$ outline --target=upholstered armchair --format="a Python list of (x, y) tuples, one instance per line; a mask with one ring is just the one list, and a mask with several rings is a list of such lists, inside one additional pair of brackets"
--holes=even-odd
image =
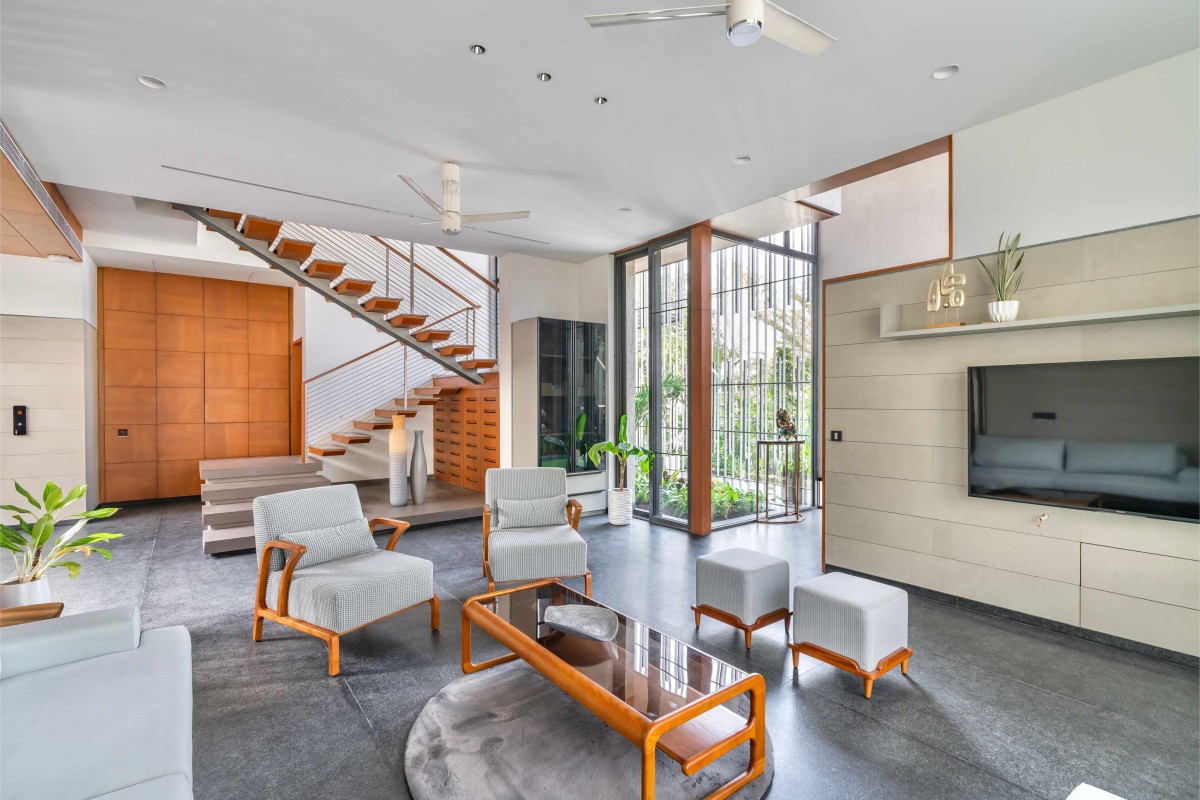
[(592, 575), (587, 566), (587, 544), (577, 532), (582, 509), (579, 501), (567, 498), (566, 471), (560, 468), (501, 468), (487, 470), (485, 503), (483, 511), (483, 572), (488, 581), (489, 591), (494, 591), (496, 583), (538, 580), (563, 577), (584, 577), (586, 595), (591, 595)]
[[(433, 562), (393, 551), (409, 523), (390, 519), (364, 520), (356, 488), (350, 483), (260, 496), (253, 503), (256, 551), (260, 561), (254, 610), (253, 639), (260, 642), (265, 618), (321, 639), (328, 647), (328, 675), (339, 674), (339, 637), (375, 622), (427, 602), (431, 607), (431, 629), (440, 629), (440, 600), (433, 590)], [(378, 549), (371, 531), (381, 524), (395, 529), (385, 549)]]

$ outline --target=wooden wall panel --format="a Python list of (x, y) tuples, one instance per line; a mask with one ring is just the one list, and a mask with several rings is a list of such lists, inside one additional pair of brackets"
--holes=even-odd
[(291, 288), (102, 267), (100, 275), (102, 501), (117, 502), (199, 494), (198, 460), (284, 455), (295, 451), (290, 437), (297, 408), (292, 399)]

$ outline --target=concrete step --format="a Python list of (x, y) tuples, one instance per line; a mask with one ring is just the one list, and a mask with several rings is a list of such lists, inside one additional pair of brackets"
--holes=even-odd
[(205, 526), (217, 528), (240, 526), (253, 523), (253, 500), (231, 502), (207, 502), (202, 505), (202, 520)]
[(208, 555), (246, 550), (254, 550), (255, 540), (253, 525), (220, 529), (204, 528), (202, 535), (202, 548), (204, 553)]
[(320, 470), (320, 463), (304, 462), (300, 456), (289, 456), (200, 460), (199, 464), (200, 478), (206, 481), (250, 478), (264, 476), (314, 474)]
[(330, 481), (322, 475), (307, 475), (288, 478), (281, 480), (254, 480), (206, 483), (201, 486), (201, 498), (205, 501), (226, 501), (251, 500), (255, 497), (300, 489), (329, 485)]

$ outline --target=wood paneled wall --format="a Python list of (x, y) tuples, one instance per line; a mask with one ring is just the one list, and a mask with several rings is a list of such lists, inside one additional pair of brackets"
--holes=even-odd
[(291, 291), (285, 287), (105, 267), (100, 269), (101, 427), (102, 501), (115, 502), (199, 494), (198, 460), (288, 454), (292, 449), (289, 436), (292, 408), (290, 400)]
[(459, 378), (440, 378), (435, 380), (435, 385), (458, 386), (461, 390), (455, 394), (440, 396), (434, 410), (434, 475), (437, 480), (461, 486), (479, 492), (486, 491), (485, 478), (487, 469), (499, 467), (499, 373), (487, 373), (483, 385), (476, 385)]

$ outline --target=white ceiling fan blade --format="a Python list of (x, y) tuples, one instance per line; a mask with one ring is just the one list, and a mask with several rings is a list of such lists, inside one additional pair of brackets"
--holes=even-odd
[(435, 220), (425, 221), (417, 223), (417, 225), (431, 225), (438, 224), (438, 225), (442, 224), (442, 220), (438, 219), (440, 220)]
[(593, 27), (605, 27), (618, 25), (677, 20), (714, 16), (724, 16), (728, 4), (719, 4), (702, 6), (635, 12), (628, 12), (585, 16), (584, 19)]
[(766, 0), (764, 6), (763, 35), (790, 48), (811, 56), (819, 56), (830, 44), (837, 42), (835, 38), (771, 2)]
[(420, 186), (415, 180), (407, 176), (399, 175), (401, 180), (439, 214), (443, 214), (444, 210), (441, 205), (431, 198)]
[(498, 232), (476, 227), (463, 225), (463, 229), (486, 233), (493, 235), (546, 245), (550, 244), (549, 242)]
[(463, 223), (482, 223), (524, 219), (530, 218), (530, 211), (518, 211), (514, 212), (504, 212), (481, 214), (464, 214), (460, 216)]

